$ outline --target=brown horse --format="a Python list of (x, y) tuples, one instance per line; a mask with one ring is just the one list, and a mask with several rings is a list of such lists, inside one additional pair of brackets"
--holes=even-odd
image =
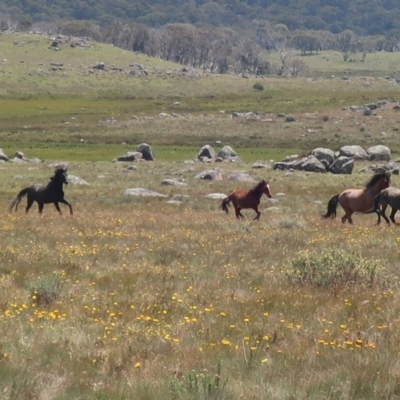
[(71, 216), (73, 212), (71, 205), (64, 199), (63, 184), (68, 184), (66, 169), (59, 168), (56, 169), (53, 177), (51, 177), (49, 182), (46, 186), (39, 184), (35, 184), (29, 187), (22, 189), (8, 207), (11, 212), (15, 205), (15, 211), (17, 211), (18, 206), (24, 196), (27, 195), (27, 204), (25, 212), (27, 214), (35, 200), (38, 204), (38, 210), (40, 215), (45, 204), (53, 203), (58, 212), (61, 214), (59, 203), (65, 204), (69, 207)]
[(348, 189), (339, 194), (332, 197), (329, 201), (326, 214), (321, 217), (326, 218), (335, 218), (337, 205), (340, 204), (346, 213), (342, 218), (342, 223), (345, 223), (346, 219), (351, 225), (353, 222), (351, 217), (354, 212), (368, 213), (373, 209), (375, 196), (382, 190), (390, 186), (390, 173), (381, 173), (373, 176), (367, 183), (364, 189)]
[(228, 207), (231, 201), (235, 209), (236, 219), (243, 218), (245, 217), (241, 214), (241, 209), (245, 209), (250, 208), (254, 210), (257, 214), (254, 220), (258, 220), (261, 214), (258, 209), (258, 208), (262, 194), (266, 194), (270, 198), (272, 197), (268, 182), (269, 181), (261, 180), (256, 186), (249, 190), (236, 189), (227, 197), (222, 201), (221, 205), (221, 209), (227, 213), (228, 213)]

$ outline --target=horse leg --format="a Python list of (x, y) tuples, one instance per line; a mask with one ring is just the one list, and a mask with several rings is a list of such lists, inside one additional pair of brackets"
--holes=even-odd
[(38, 203), (38, 209), (39, 215), (41, 215), (43, 210), (44, 204), (42, 203)]
[(32, 205), (33, 205), (34, 201), (31, 197), (28, 197), (27, 200), (27, 205), (25, 210), (25, 214), (27, 214)]
[(54, 202), (56, 203), (53, 203), (57, 211), (58, 211), (61, 216), (62, 212), (59, 206), (58, 202)]
[[(383, 204), (381, 209), (380, 212), (381, 215), (385, 220), (389, 225), (390, 223), (390, 222), (385, 213), (387, 206), (387, 204)], [(390, 216), (392, 220), (392, 216), (393, 210), (392, 208), (392, 212)], [(394, 220), (394, 216), (393, 214), (393, 218)]]
[(395, 218), (394, 218), (397, 211), (398, 210), (392, 207), (392, 212), (391, 210), (390, 218), (394, 225), (395, 224), (396, 224)]
[(342, 223), (346, 223), (346, 218), (350, 224), (354, 224), (353, 223), (351, 216), (353, 213), (353, 212), (349, 207), (345, 206), (342, 205), (343, 208), (345, 212), (345, 214), (342, 218)]
[(68, 206), (70, 210), (70, 215), (73, 215), (73, 212), (72, 207), (69, 202), (64, 199), (60, 200), (59, 202)]
[(259, 220), (261, 214), (258, 209), (258, 207), (257, 205), (254, 209), (257, 214), (255, 218), (252, 220)]
[(233, 203), (235, 211), (235, 215), (237, 219), (240, 219), (241, 214), (240, 213), (240, 209), (234, 201)]

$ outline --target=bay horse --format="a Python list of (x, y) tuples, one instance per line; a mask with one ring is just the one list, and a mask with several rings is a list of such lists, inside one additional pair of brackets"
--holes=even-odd
[(339, 203), (346, 213), (342, 218), (342, 223), (346, 223), (346, 219), (350, 224), (354, 223), (351, 217), (354, 212), (367, 213), (373, 212), (374, 202), (375, 196), (382, 190), (390, 186), (390, 173), (382, 173), (378, 174), (375, 174), (367, 183), (363, 189), (347, 189), (340, 193), (332, 197), (328, 203), (326, 214), (321, 217), (326, 218), (336, 218), (336, 210)]
[(235, 210), (235, 214), (237, 219), (245, 217), (241, 213), (241, 209), (253, 209), (257, 214), (254, 220), (258, 220), (261, 214), (258, 209), (258, 208), (262, 194), (266, 194), (270, 198), (272, 197), (268, 181), (262, 180), (255, 186), (249, 190), (237, 189), (232, 192), (229, 196), (222, 200), (221, 209), (227, 213), (228, 213), (228, 207), (232, 201)]
[(396, 224), (395, 217), (396, 212), (400, 209), (400, 189), (392, 187), (388, 187), (380, 191), (380, 192), (374, 199), (374, 208), (372, 212), (376, 212), (378, 216), (377, 226), (381, 221), (381, 215), (389, 225), (390, 222), (385, 213), (387, 206), (390, 205), (392, 209), (389, 219), (394, 223), (392, 224)]
[(41, 215), (45, 204), (53, 203), (60, 215), (62, 214), (58, 203), (66, 204), (69, 207), (71, 216), (73, 212), (71, 205), (64, 199), (63, 184), (68, 184), (66, 169), (61, 168), (57, 168), (54, 173), (54, 175), (46, 186), (41, 184), (35, 184), (20, 191), (15, 199), (9, 204), (9, 212), (15, 207), (15, 211), (17, 211), (18, 206), (24, 196), (27, 196), (27, 205), (25, 211), (27, 214), (35, 200), (38, 204), (38, 211)]

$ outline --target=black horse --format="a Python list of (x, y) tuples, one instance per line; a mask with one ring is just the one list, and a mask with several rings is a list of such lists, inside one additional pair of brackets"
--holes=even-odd
[(54, 176), (50, 178), (50, 182), (46, 186), (39, 184), (35, 184), (20, 191), (15, 199), (11, 202), (9, 209), (11, 212), (15, 205), (15, 211), (17, 211), (18, 206), (23, 197), (27, 194), (27, 205), (25, 211), (27, 214), (35, 200), (38, 204), (38, 210), (40, 215), (45, 204), (53, 203), (58, 212), (62, 214), (58, 203), (66, 204), (70, 210), (70, 214), (73, 215), (73, 211), (71, 205), (64, 199), (63, 184), (68, 184), (66, 169), (58, 168), (55, 171)]

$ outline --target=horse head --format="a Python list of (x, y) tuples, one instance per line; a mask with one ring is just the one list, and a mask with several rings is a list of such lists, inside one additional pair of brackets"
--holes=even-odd
[(381, 181), (382, 190), (388, 187), (390, 187), (391, 183), (390, 181), (391, 175), (388, 171), (387, 173), (385, 173)]
[(55, 170), (54, 175), (51, 179), (52, 181), (56, 181), (61, 183), (62, 184), (68, 184), (67, 175), (67, 168), (58, 168), (56, 169)]
[(273, 197), (272, 196), (271, 191), (269, 185), (269, 181), (262, 180), (263, 189), (263, 193), (269, 198)]

